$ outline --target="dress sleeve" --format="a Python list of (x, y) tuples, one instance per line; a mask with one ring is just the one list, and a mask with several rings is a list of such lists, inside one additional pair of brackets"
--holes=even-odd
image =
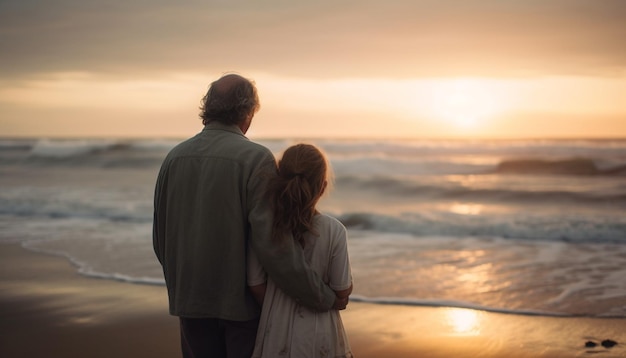
[(348, 252), (347, 245), (347, 231), (344, 226), (337, 222), (337, 226), (332, 248), (331, 255), (329, 273), (329, 287), (337, 291), (348, 289), (352, 284), (352, 278)]

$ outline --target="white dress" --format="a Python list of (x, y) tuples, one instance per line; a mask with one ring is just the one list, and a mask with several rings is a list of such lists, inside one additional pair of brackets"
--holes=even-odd
[[(317, 312), (299, 304), (277, 287), (271, 279), (267, 279), (267, 287), (258, 330), (253, 358), (274, 357), (353, 357), (338, 309), (325, 312)], [(319, 236), (314, 236), (309, 233), (305, 235), (304, 255), (311, 267), (335, 291), (348, 289), (352, 285), (352, 280), (347, 248), (346, 229), (338, 220), (327, 215), (319, 214), (314, 217), (314, 224)], [(266, 282), (266, 275), (253, 253), (249, 249), (248, 270), (248, 285), (253, 286)]]

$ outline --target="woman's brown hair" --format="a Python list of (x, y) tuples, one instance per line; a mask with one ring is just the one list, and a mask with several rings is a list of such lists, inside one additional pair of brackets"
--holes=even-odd
[(281, 238), (286, 233), (291, 233), (296, 240), (303, 244), (303, 236), (307, 231), (317, 235), (313, 226), (313, 218), (317, 212), (315, 206), (326, 188), (328, 168), (327, 161), (323, 153), (313, 145), (307, 144), (298, 144), (287, 148), (278, 164), (278, 176), (273, 179), (269, 186), (268, 194), (274, 212), (273, 233), (274, 238)]

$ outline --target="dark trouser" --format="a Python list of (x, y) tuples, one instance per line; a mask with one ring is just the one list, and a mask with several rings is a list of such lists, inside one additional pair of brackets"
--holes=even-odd
[(212, 318), (186, 318), (180, 317), (181, 345), (184, 358), (211, 358), (215, 357), (242, 358), (249, 358), (253, 353), (259, 320), (257, 319), (249, 321), (234, 321)]

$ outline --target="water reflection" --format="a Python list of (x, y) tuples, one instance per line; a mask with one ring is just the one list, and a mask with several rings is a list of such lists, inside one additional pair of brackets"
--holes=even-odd
[(449, 308), (446, 312), (446, 320), (455, 333), (462, 335), (476, 335), (480, 334), (480, 325), (481, 315), (479, 311), (467, 309)]
[(449, 211), (456, 214), (465, 215), (480, 215), (483, 210), (483, 205), (470, 203), (453, 203), (450, 208)]

